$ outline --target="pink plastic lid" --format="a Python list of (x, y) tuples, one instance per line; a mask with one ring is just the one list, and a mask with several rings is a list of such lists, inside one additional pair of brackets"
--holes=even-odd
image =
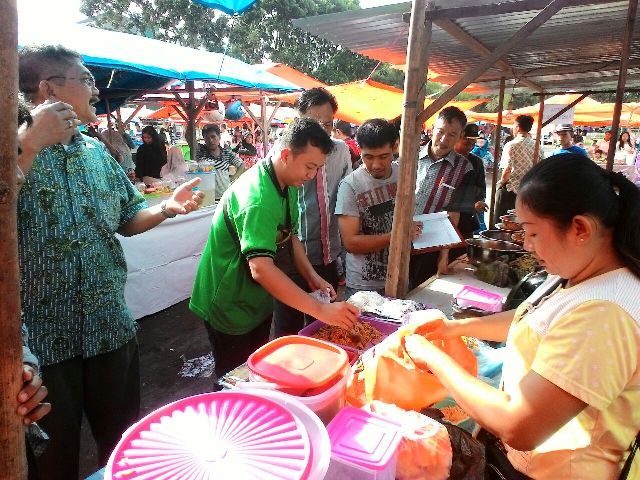
[(465, 285), (455, 296), (456, 301), (460, 307), (474, 307), (491, 312), (499, 312), (502, 310), (503, 300), (503, 296), (486, 290), (471, 286)]
[(385, 417), (352, 407), (344, 407), (327, 427), (331, 443), (332, 455), (350, 463), (372, 470), (384, 470), (392, 460), (402, 438), (400, 424)]
[(278, 338), (268, 343), (253, 353), (247, 361), (248, 368), (254, 373), (267, 380), (286, 387), (306, 389), (312, 389), (322, 387), (342, 373), (348, 364), (348, 358), (346, 352), (341, 348), (330, 343), (309, 337), (295, 335)]
[(243, 479), (267, 479), (298, 480), (305, 479), (311, 465), (311, 447), (307, 431), (301, 421), (278, 403), (252, 394), (236, 392), (220, 392), (199, 395), (183, 399), (165, 406), (148, 415), (126, 431), (110, 458), (105, 471), (105, 479), (124, 479), (129, 480), (159, 478), (178, 480), (210, 480), (237, 479), (240, 472)]

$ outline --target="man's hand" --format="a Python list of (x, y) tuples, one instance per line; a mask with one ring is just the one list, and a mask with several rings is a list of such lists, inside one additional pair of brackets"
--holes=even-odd
[(203, 202), (204, 194), (199, 191), (193, 191), (193, 188), (201, 182), (201, 178), (195, 178), (179, 186), (174, 192), (170, 199), (166, 200), (166, 210), (170, 215), (185, 214), (198, 209)]
[(22, 389), (17, 396), (18, 403), (17, 414), (23, 417), (23, 423), (27, 425), (40, 419), (50, 412), (52, 406), (48, 403), (43, 403), (42, 400), (47, 396), (48, 392), (45, 386), (43, 386), (41, 378), (37, 375), (32, 367), (24, 364), (23, 375), (22, 375), (24, 384)]
[(347, 330), (351, 330), (356, 323), (360, 312), (358, 308), (346, 302), (335, 302), (337, 303), (321, 304), (321, 305), (316, 318), (324, 323), (340, 327)]
[(413, 221), (412, 229), (411, 234), (412, 240), (416, 240), (422, 233), (423, 227), (423, 223), (419, 221)]
[(33, 119), (33, 126), (23, 129), (20, 133), (20, 140), (23, 150), (31, 150), (37, 153), (44, 148), (59, 143), (66, 143), (71, 138), (75, 131), (77, 126), (81, 124), (76, 115), (71, 105), (60, 101), (54, 102), (47, 100), (30, 111)]
[(479, 201), (475, 203), (474, 207), (477, 212), (479, 212), (479, 213), (488, 211), (488, 207), (489, 208), (487, 203), (483, 201)]
[(309, 287), (312, 291), (321, 290), (329, 293), (330, 300), (333, 301), (336, 299), (336, 293), (332, 285), (321, 277), (321, 276), (316, 273), (312, 275), (308, 282)]

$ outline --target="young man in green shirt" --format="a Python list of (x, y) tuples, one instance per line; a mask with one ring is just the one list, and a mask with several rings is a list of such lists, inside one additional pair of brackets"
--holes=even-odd
[(283, 133), (275, 149), (275, 155), (251, 168), (230, 187), (222, 198), (214, 215), (210, 235), (199, 266), (190, 303), (190, 309), (204, 319), (214, 353), (216, 375), (220, 377), (233, 368), (243, 363), (252, 352), (268, 341), (274, 298), (326, 323), (349, 329), (355, 324), (359, 311), (351, 305), (344, 303), (321, 303), (297, 286), (289, 277), (295, 270), (305, 279), (311, 290), (327, 291), (333, 301), (336, 295), (332, 286), (317, 274), (311, 265), (296, 234), (298, 225), (297, 188), (314, 177), (333, 147), (330, 137), (315, 120), (300, 118), (293, 121)]

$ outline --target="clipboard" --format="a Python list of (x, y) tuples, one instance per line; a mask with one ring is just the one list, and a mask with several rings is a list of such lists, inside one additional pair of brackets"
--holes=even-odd
[(446, 211), (427, 214), (415, 215), (412, 220), (424, 223), (421, 235), (412, 242), (412, 253), (417, 254), (461, 247), (465, 245), (464, 239), (455, 225), (453, 224)]

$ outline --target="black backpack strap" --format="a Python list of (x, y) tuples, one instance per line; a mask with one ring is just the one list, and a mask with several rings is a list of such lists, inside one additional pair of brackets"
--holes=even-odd
[(619, 480), (626, 480), (630, 472), (636, 452), (640, 449), (640, 432), (639, 432), (630, 447), (630, 451), (619, 477)]

